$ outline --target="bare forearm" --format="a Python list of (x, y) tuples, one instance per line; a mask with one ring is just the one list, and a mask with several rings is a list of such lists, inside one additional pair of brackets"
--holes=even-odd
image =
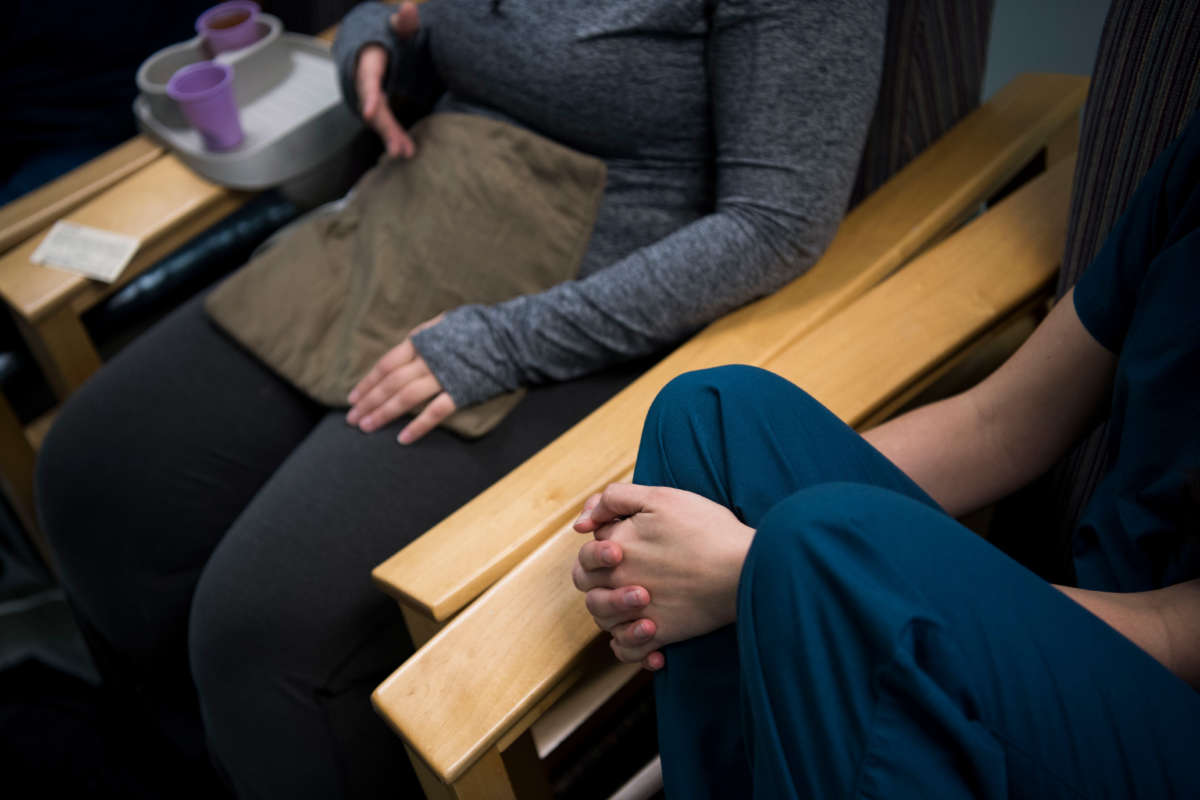
[(1195, 688), (1200, 689), (1200, 578), (1161, 589), (1154, 593), (1166, 631), (1166, 651), (1164, 664), (1174, 673)]
[(1200, 578), (1153, 591), (1134, 593), (1115, 593), (1086, 590), (1069, 587), (1056, 587), (1142, 649), (1191, 686), (1200, 690)]
[(1043, 472), (1084, 431), (1096, 408), (1107, 396), (1115, 358), (1088, 334), (1076, 315), (1070, 292), (1052, 311), (1022, 347), (990, 377), (967, 392), (906, 414), (867, 433), (866, 438), (923, 488), (952, 515), (959, 516), (1006, 495)]
[[(996, 474), (979, 444), (983, 431), (982, 421), (967, 395), (960, 395), (916, 409), (866, 432), (864, 438), (909, 476), (950, 514), (957, 516), (982, 506), (997, 496), (992, 486)], [(962, 447), (957, 445), (973, 441), (974, 446)]]

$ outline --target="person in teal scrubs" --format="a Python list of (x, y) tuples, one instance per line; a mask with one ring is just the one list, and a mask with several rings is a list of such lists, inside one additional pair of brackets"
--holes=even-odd
[[(859, 436), (796, 386), (761, 369), (733, 366), (686, 374), (666, 386), (647, 415), (633, 484), (615, 484), (588, 501), (575, 529), (595, 536), (582, 549), (572, 577), (619, 658), (654, 670), (664, 784), (669, 797), (818, 797), (823, 798), (1200, 797), (1200, 373), (1200, 117), (1155, 161), (1097, 259), (1018, 352), (988, 379), (965, 393), (911, 412)], [(1072, 542), (1078, 587), (1049, 585), (953, 519), (1004, 496), (1047, 469), (1107, 412), (1111, 466), (1082, 515)]]

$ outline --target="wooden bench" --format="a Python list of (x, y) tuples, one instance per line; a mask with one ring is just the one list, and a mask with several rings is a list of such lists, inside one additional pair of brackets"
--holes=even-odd
[[(621, 476), (631, 466), (637, 423), (657, 388), (678, 371), (731, 360), (759, 363), (821, 322), (957, 222), (1061, 131), (1070, 132), (1087, 82), (1064, 76), (1039, 76), (1020, 79), (963, 124), (970, 132), (957, 147), (939, 143), (940, 161), (926, 161), (910, 180), (869, 198), (843, 228), (821, 267), (789, 289), (709, 328), (637, 386), (618, 407), (596, 412), (622, 432), (592, 457), (578, 484), (594, 487)], [(58, 191), (59, 198), (22, 223), (0, 215), (5, 246), (36, 225), (47, 227), (56, 213), (74, 208), (68, 218), (99, 226), (115, 220), (112, 229), (140, 236), (146, 243), (127, 277), (150, 262), (149, 251), (161, 254), (245, 201), (245, 196), (206, 184), (145, 140), (134, 140), (127, 149)], [(384, 567), (376, 579), (410, 601), (405, 610), (417, 636), (423, 639), (565, 523), (591, 488), (542, 486), (521, 490), (520, 484), (561, 462), (542, 451), (522, 477), (485, 494), (465, 517), (439, 526), (441, 540), (458, 537), (488, 510), (535, 500), (524, 517), (505, 517), (502, 530), (516, 535), (496, 537), (496, 546), (472, 554), (462, 574), (450, 568), (456, 554), (434, 556), (432, 581), (408, 581), (402, 558), (397, 579)], [(78, 322), (78, 314), (110, 290), (73, 276), (52, 279), (29, 268), (28, 256), (40, 240), (40, 234), (0, 256), (0, 294), (17, 314), (56, 390), (65, 396), (100, 363)], [(421, 553), (405, 551), (409, 562), (420, 562)], [(574, 452), (570, 438), (560, 451)], [(854, 248), (840, 243), (857, 238)], [(130, 215), (111, 214), (120, 207)]]
[[(1069, 76), (1025, 75), (1010, 84), (849, 214), (829, 249), (814, 269), (786, 288), (714, 323), (597, 411), (374, 571), (375, 582), (399, 600), (416, 642), (428, 642), (375, 692), (376, 707), (415, 751), (414, 763), (430, 796), (496, 796), (496, 781), (514, 791), (506, 772), (538, 749), (529, 730), (556, 701), (591, 707), (595, 699), (558, 700), (585, 672), (584, 655), (597, 633), (569, 579), (569, 565), (582, 541), (568, 527), (588, 494), (631, 475), (641, 421), (656, 392), (672, 377), (687, 370), (734, 362), (764, 365), (809, 385), (811, 369), (826, 382), (808, 388), (856, 425), (881, 417), (946, 368), (956, 354), (997, 319), (1030, 302), (1047, 283), (1061, 252), (1070, 166), (1061, 166), (876, 289), (871, 288), (979, 208), (980, 203), (1043, 149), (1051, 149), (1053, 162), (1072, 149), (1087, 80)], [(992, 293), (972, 283), (996, 278), (957, 260), (991, 266), (1006, 235), (1028, 268)], [(932, 314), (954, 335), (947, 344), (918, 325)], [(872, 387), (865, 359), (872, 356), (888, 388)], [(633, 671), (609, 670), (599, 683), (618, 686)], [(873, 317), (896, 302), (906, 303), (912, 314)], [(1023, 232), (1027, 220), (1054, 224), (1037, 236)], [(888, 349), (900, 340), (914, 345), (909, 351)], [(960, 293), (966, 303), (949, 304), (949, 292)], [(901, 324), (899, 331), (878, 324), (886, 320)]]

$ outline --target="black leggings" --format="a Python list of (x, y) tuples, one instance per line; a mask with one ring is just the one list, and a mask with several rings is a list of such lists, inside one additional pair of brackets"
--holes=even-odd
[(369, 692), (412, 651), (396, 604), (372, 586), (369, 570), (510, 470), (626, 385), (646, 367), (644, 361), (567, 383), (535, 388), (500, 426), (481, 440), (470, 442), (438, 429), (408, 448), (395, 443), (400, 421), (368, 436), (344, 424), (344, 412), (320, 407), (279, 379), (211, 324), (197, 297), (115, 358), (66, 404), (44, 445), (38, 461), (37, 493), (40, 516), (61, 563), (65, 587), (108, 674), (149, 697), (161, 721), (182, 741), (202, 723), (211, 754), (241, 797), (397, 796), (411, 776), (401, 743), (370, 710)]

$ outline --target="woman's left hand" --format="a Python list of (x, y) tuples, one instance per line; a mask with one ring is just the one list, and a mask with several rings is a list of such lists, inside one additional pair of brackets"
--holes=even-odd
[(411, 335), (436, 324), (444, 316), (440, 315), (417, 326), (403, 342), (387, 352), (349, 394), (348, 398), (351, 408), (346, 417), (347, 423), (359, 427), (364, 433), (375, 431), (424, 402), (431, 401), (399, 434), (398, 441), (402, 444), (409, 444), (419, 439), (452, 414), (458, 407), (414, 347)]

